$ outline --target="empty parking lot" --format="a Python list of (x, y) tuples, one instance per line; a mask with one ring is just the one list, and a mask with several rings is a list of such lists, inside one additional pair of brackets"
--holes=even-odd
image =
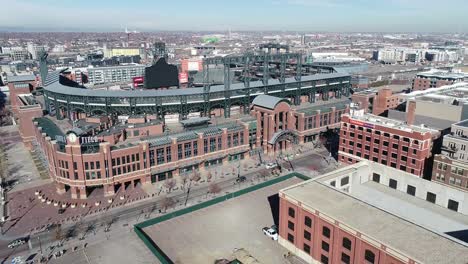
[(244, 248), (254, 257), (262, 263), (284, 263), (283, 254), (287, 251), (276, 242), (270, 239), (263, 234), (261, 230), (263, 226), (270, 226), (275, 222), (270, 205), (272, 198), (281, 189), (301, 181), (297, 178), (293, 178), (212, 206), (145, 228), (144, 230), (174, 263), (213, 263), (214, 260), (223, 258), (232, 259), (231, 255), (235, 248)]

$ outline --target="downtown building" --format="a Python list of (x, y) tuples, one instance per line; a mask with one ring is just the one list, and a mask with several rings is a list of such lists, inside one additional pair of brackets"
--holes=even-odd
[(465, 264), (468, 257), (467, 242), (463, 235), (463, 231), (468, 225), (468, 192), (448, 187), (443, 184), (425, 180), (403, 171), (370, 161), (363, 161), (334, 171), (317, 178), (288, 187), (280, 191), (279, 243), (288, 250), (308, 263), (361, 263), (388, 264), (411, 263)]
[(104, 67), (88, 68), (87, 70), (89, 83), (93, 85), (107, 84), (118, 83), (132, 83), (134, 77), (141, 77), (145, 75), (146, 65), (135, 64), (133, 65), (124, 65), (118, 66)]
[(422, 72), (417, 74), (412, 83), (412, 89), (415, 91), (421, 90), (425, 90), (431, 88), (438, 88), (442, 86), (451, 85), (459, 82), (463, 82), (466, 76), (463, 72), (452, 72), (440, 70), (430, 70), (432, 71)]
[(467, 190), (468, 188), (468, 152), (467, 148), (468, 144), (468, 120), (464, 120), (456, 123), (451, 126), (451, 133), (444, 136), (441, 154), (435, 154), (434, 163), (432, 176), (432, 180), (443, 183), (452, 187)]
[(408, 172), (417, 176), (429, 179), (432, 169), (432, 153), (435, 141), (440, 138), (440, 131), (422, 126), (417, 126), (411, 125), (414, 121), (414, 109), (411, 109), (407, 122), (399, 121), (369, 114), (362, 114), (362, 111), (352, 111), (353, 114), (346, 114), (342, 116), (340, 134), (339, 153), (338, 151), (339, 162), (350, 164), (356, 163), (362, 160), (369, 160), (404, 171)]

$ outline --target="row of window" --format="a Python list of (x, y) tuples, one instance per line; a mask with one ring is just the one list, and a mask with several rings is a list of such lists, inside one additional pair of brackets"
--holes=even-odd
[[(379, 145), (376, 147), (381, 147), (380, 144), (380, 139), (374, 139), (374, 146), (373, 150), (375, 153), (379, 153), (379, 148), (376, 148), (375, 145)], [(401, 146), (401, 151), (405, 153), (401, 153), (404, 154), (410, 154), (409, 151), (409, 147), (405, 146)], [(400, 145), (396, 143), (392, 143), (392, 149), (397, 150), (397, 151), (400, 149)], [(382, 146), (387, 147), (389, 147), (389, 141), (384, 140)], [(415, 155), (417, 154), (417, 150), (418, 149), (414, 148), (412, 150), (412, 154)], [(362, 148), (362, 144), (358, 142), (356, 145), (360, 150)], [(371, 146), (369, 145), (365, 145), (365, 149), (369, 151), (370, 151)], [(354, 146), (354, 142), (353, 140), (349, 140), (349, 144), (350, 146)], [(356, 139), (363, 139), (362, 135), (358, 134)], [(371, 142), (371, 137), (366, 137), (366, 142)], [(349, 136), (355, 138), (355, 133), (351, 132)], [(346, 144), (346, 139), (343, 139), (341, 143)], [(343, 135), (346, 136), (346, 131), (343, 131)]]
[[(364, 259), (369, 263), (375, 263), (375, 255), (371, 250), (366, 250), (364, 255)], [(342, 242), (342, 246), (344, 250), (351, 251), (352, 249), (352, 242), (348, 237), (343, 237)], [(342, 252), (341, 259), (343, 263), (349, 264), (351, 259), (350, 255), (346, 254), (348, 252)], [(328, 253), (330, 250), (330, 246), (328, 242), (322, 240), (321, 245), (321, 249)], [(324, 226), (322, 229), (322, 235), (325, 237), (330, 238), (331, 232), (329, 228)], [(308, 241), (312, 241), (311, 233), (304, 229), (304, 239)], [(311, 248), (308, 243), (303, 243), (303, 249), (306, 253), (311, 254)], [(288, 232), (287, 237), (288, 241), (294, 244), (294, 235)], [(321, 254), (321, 263), (328, 263), (328, 256)], [(288, 229), (294, 232), (294, 223), (288, 220)], [(311, 227), (311, 220), (309, 217), (305, 217), (305, 224)], [(294, 209), (290, 208), (290, 212), (294, 211)]]
[(327, 113), (322, 115), (318, 115), (310, 117), (304, 119), (304, 130), (316, 128), (316, 121), (318, 117), (319, 119), (319, 126), (317, 127), (321, 127), (326, 126), (330, 124), (335, 124), (339, 122), (340, 122), (341, 115), (345, 112), (343, 111), (337, 111), (335, 114), (333, 121), (332, 118), (332, 113)]
[[(381, 158), (380, 162), (378, 156), (373, 156), (372, 159), (375, 162), (382, 163), (380, 164), (387, 165), (387, 160), (383, 158), (387, 158), (389, 157), (382, 155), (382, 160)], [(370, 156), (366, 153), (363, 157), (361, 152), (356, 152), (355, 155), (353, 150), (348, 150), (347, 153), (361, 157), (365, 159), (370, 160)], [(403, 171), (407, 171), (407, 166), (400, 164), (399, 169)], [(394, 168), (397, 168), (397, 164), (393, 162), (390, 162), (390, 166)], [(407, 161), (407, 160), (406, 156), (402, 156), (399, 158), (403, 161)], [(414, 174), (416, 169), (412, 168), (408, 171), (413, 174)], [(415, 159), (409, 159), (411, 160), (411, 164), (415, 165), (416, 161)], [(353, 162), (351, 158), (347, 158), (350, 163)], [(344, 161), (346, 157), (342, 156), (342, 160)], [(346, 152), (345, 148), (340, 149), (345, 152)]]
[[(140, 160), (139, 153), (135, 153), (137, 154), (128, 155), (120, 157), (112, 158), (112, 167), (123, 165), (133, 162), (137, 162)], [(87, 170), (86, 168), (87, 166), (85, 161), (85, 163), (85, 170)], [(99, 166), (99, 164), (95, 164), (98, 166)], [(92, 163), (91, 166), (93, 166)], [(99, 169), (98, 167), (97, 169)]]
[[(368, 133), (378, 135), (382, 135), (387, 138), (392, 138), (396, 140), (401, 140), (404, 142), (410, 143), (411, 142), (411, 139), (406, 137), (400, 137), (399, 135), (395, 135), (391, 136), (390, 133), (385, 132), (382, 134), (383, 133), (379, 130), (376, 130), (368, 128), (366, 128), (365, 131)], [(362, 126), (358, 126), (357, 129), (357, 130), (364, 131), (364, 128)], [(413, 141), (412, 139), (412, 143), (418, 145), (419, 143), (419, 141), (415, 139)], [(356, 129), (356, 126), (352, 124), (349, 126), (352, 129)], [(343, 123), (344, 128), (345, 127), (348, 127), (348, 124), (347, 123)]]
[[(448, 201), (447, 208), (454, 211), (458, 211), (459, 202), (458, 204), (458, 202), (451, 199), (448, 199)], [(437, 195), (436, 194), (431, 192), (427, 192), (426, 195), (426, 200), (430, 202), (435, 204), (436, 202)], [(407, 187), (407, 191), (406, 189), (407, 194), (414, 196), (416, 195), (416, 187), (408, 184)], [(389, 181), (389, 187), (393, 189), (397, 189), (398, 187), (398, 181), (390, 178)], [(375, 182), (380, 183), (380, 175), (376, 173), (373, 173), (372, 180)]]

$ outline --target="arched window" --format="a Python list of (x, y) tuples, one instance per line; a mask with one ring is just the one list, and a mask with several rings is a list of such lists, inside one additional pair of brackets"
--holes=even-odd
[(345, 237), (344, 236), (342, 244), (344, 248), (349, 249), (347, 250), (351, 250), (352, 244), (351, 240)]
[(365, 259), (367, 262), (368, 263), (374, 264), (375, 260), (375, 255), (372, 251), (368, 250), (365, 250)]

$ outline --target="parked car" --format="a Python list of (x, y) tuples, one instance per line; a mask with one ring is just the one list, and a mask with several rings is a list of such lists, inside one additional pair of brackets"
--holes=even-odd
[(245, 176), (241, 176), (236, 178), (236, 182), (238, 183), (246, 181), (246, 177)]
[(21, 239), (17, 239), (13, 241), (8, 244), (8, 248), (13, 248), (17, 247), (26, 243), (26, 239), (22, 238)]
[(277, 164), (272, 162), (271, 163), (267, 163), (265, 166), (266, 169), (271, 169), (277, 167)]
[(278, 240), (278, 235), (277, 231), (271, 228), (267, 227), (263, 227), (262, 229), (263, 233), (269, 237), (273, 240)]

